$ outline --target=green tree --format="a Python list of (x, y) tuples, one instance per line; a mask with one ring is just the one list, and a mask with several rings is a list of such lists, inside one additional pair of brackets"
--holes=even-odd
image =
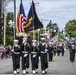
[(2, 4), (3, 6), (3, 0), (0, 0), (0, 44), (4, 43), (3, 42), (3, 25), (4, 27), (3, 18), (3, 9)]
[(12, 22), (13, 20), (13, 12), (9, 12), (8, 14), (7, 12), (6, 23), (6, 45), (9, 44), (13, 45), (11, 44), (13, 44), (13, 38), (14, 40), (13, 34), (14, 36), (13, 32), (14, 34), (13, 30), (13, 26), (14, 25), (10, 26), (12, 24), (9, 24), (10, 19)]
[[(49, 30), (51, 33), (51, 37), (52, 37), (57, 33), (59, 29), (57, 25), (57, 23), (52, 23), (51, 19), (46, 28), (47, 32)], [(55, 31), (57, 32), (54, 32)]]
[(70, 21), (66, 23), (65, 30), (71, 37), (76, 37), (76, 20), (70, 20)]
[(7, 15), (6, 22), (8, 28), (9, 26), (9, 22), (10, 20), (13, 21), (13, 12), (8, 12)]
[(57, 23), (52, 23), (51, 19), (46, 28), (46, 30), (52, 30), (53, 33), (54, 30), (58, 31), (59, 27), (58, 29)]

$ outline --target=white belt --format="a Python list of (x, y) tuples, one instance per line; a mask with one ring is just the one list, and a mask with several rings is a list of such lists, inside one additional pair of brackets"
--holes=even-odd
[(20, 54), (20, 52), (12, 52), (15, 54)]
[(46, 52), (40, 51), (42, 52), (40, 53), (48, 53)]
[(36, 54), (38, 52), (31, 52), (32, 54)]
[(29, 53), (26, 51), (22, 51), (22, 53), (27, 53), (25, 54)]

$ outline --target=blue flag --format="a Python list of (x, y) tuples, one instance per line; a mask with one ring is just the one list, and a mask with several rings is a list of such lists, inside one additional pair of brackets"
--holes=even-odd
[(24, 28), (25, 32), (26, 32), (38, 29), (43, 28), (43, 25), (40, 21), (38, 17), (35, 9), (35, 5), (33, 1), (32, 0), (32, 4), (29, 11), (27, 20), (26, 24)]

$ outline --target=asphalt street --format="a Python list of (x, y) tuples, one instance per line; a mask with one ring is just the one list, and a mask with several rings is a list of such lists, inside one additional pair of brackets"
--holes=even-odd
[[(76, 59), (75, 62), (71, 63), (73, 62), (70, 62), (69, 57), (69, 51), (65, 51), (65, 55), (63, 56), (59, 55), (61, 56), (54, 56), (54, 57), (53, 61), (49, 63), (48, 71), (47, 75), (76, 75)], [(12, 58), (8, 58), (6, 59), (0, 60), (0, 75), (13, 75), (13, 71), (12, 62)], [(41, 65), (39, 61), (39, 66), (38, 73), (37, 75), (41, 75), (41, 68), (40, 64)], [(32, 74), (31, 65), (31, 60), (30, 63), (29, 74), (27, 75), (34, 75)], [(20, 66), (20, 75), (22, 75), (22, 71)]]

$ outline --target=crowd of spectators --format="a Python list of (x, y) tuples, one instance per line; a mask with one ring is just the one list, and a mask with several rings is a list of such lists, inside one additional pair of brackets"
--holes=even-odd
[(0, 48), (0, 59), (7, 58), (11, 56), (11, 52), (12, 46), (11, 45), (3, 46), (1, 43)]

